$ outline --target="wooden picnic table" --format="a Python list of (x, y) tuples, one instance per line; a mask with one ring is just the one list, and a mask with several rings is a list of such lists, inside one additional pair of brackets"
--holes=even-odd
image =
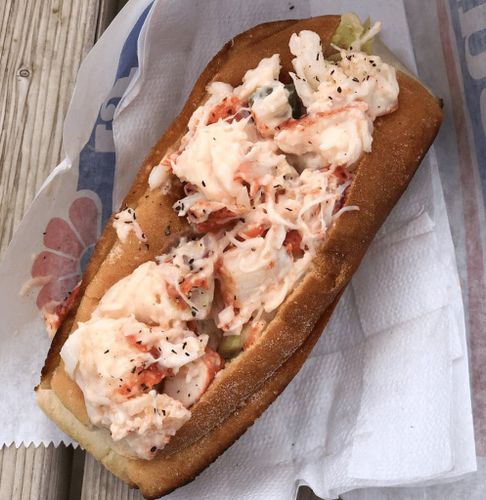
[[(0, 200), (0, 260), (22, 217), (45, 178), (62, 157), (62, 131), (64, 118), (70, 101), (78, 68), (83, 58), (126, 0), (1, 0), (0, 8)], [(125, 500), (142, 498), (138, 491), (130, 490), (88, 454), (71, 446), (21, 446), (17, 448), (13, 445), (0, 447), (0, 500), (77, 499)], [(317, 499), (308, 488), (302, 488), (298, 500)]]

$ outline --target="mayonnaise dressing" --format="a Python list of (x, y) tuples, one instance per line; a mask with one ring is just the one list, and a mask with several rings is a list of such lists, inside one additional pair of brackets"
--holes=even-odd
[(124, 244), (132, 231), (140, 242), (146, 242), (146, 237), (139, 223), (137, 222), (135, 210), (131, 208), (126, 209), (121, 211), (114, 215), (113, 226), (117, 234), (118, 239)]

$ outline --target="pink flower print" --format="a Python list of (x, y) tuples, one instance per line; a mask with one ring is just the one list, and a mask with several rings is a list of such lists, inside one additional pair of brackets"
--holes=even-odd
[(32, 266), (31, 274), (33, 278), (46, 277), (47, 281), (40, 290), (37, 296), (36, 305), (40, 309), (53, 311), (57, 305), (65, 299), (80, 280), (83, 271), (89, 259), (98, 236), (99, 228), (99, 211), (94, 201), (88, 197), (80, 197), (73, 201), (69, 209), (69, 219), (67, 220), (57, 217), (52, 218), (47, 224), (44, 234), (43, 242), (46, 249), (37, 255)]

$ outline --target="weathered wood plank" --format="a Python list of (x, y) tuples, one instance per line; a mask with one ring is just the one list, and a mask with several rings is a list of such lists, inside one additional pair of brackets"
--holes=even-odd
[(72, 448), (61, 447), (56, 449), (51, 445), (47, 447), (41, 446), (36, 448), (32, 445), (28, 447), (21, 446), (18, 450), (13, 445), (2, 448), (0, 455), (0, 498), (12, 500), (47, 499), (57, 500), (66, 499), (69, 493), (72, 458)]
[[(81, 61), (110, 20), (121, 0), (1, 0), (0, 6), (0, 259), (15, 229), (44, 179), (61, 158), (61, 148), (63, 120), (70, 101), (77, 71)], [(72, 447), (36, 447), (32, 446), (17, 449), (13, 446), (0, 448), (0, 499), (66, 499), (70, 493), (73, 456)]]
[(80, 62), (95, 40), (99, 0), (3, 0), (0, 5), (0, 195), (2, 202), (0, 206), (0, 257), (10, 240), (14, 230), (44, 179), (61, 158), (62, 127)]
[(102, 466), (90, 455), (86, 453), (83, 481), (83, 486), (81, 500), (89, 500), (93, 499), (102, 500), (142, 500), (143, 498), (137, 490), (129, 489), (127, 485), (114, 476)]

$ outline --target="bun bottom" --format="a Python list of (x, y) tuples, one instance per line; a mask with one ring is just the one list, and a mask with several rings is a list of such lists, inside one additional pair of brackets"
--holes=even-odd
[(107, 430), (86, 425), (79, 420), (66, 408), (53, 390), (39, 387), (36, 394), (38, 404), (47, 415), (58, 424), (61, 429), (76, 440), (108, 469), (132, 488), (139, 488), (145, 498), (154, 499), (167, 494), (175, 489), (192, 481), (211, 463), (237, 440), (255, 421), (286, 387), (300, 369), (320, 336), (332, 313), (340, 297), (341, 293), (325, 312), (304, 344), (247, 400), (219, 426), (199, 440), (180, 451), (167, 457), (157, 457), (151, 461), (134, 460), (117, 453), (113, 448), (113, 442)]

